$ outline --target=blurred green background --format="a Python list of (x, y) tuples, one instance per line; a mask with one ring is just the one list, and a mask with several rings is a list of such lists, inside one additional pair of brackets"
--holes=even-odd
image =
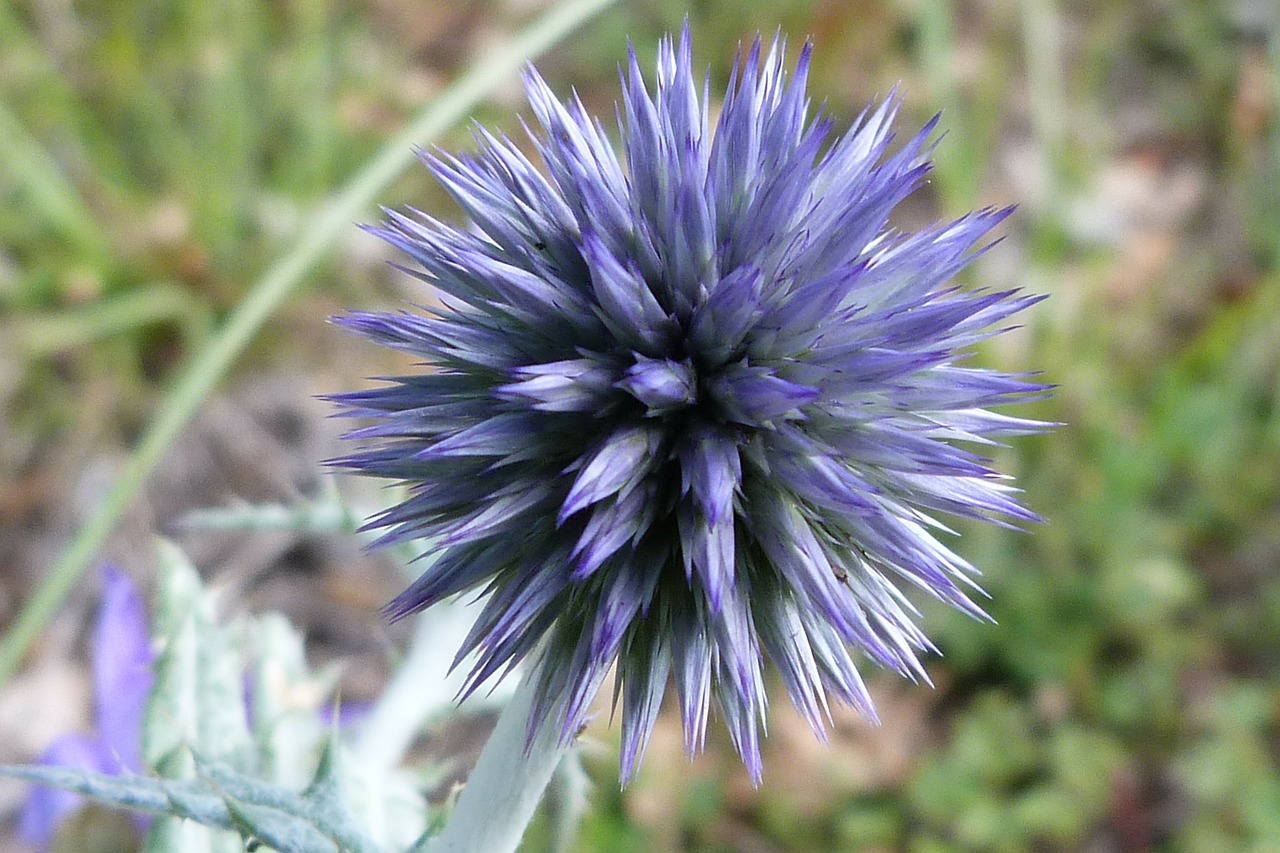
[[(753, 791), (723, 737), (690, 766), (681, 755), (677, 720), (664, 719), (638, 782), (620, 792), (613, 730), (595, 727), (588, 759), (597, 792), (577, 844), (581, 851), (1280, 851), (1280, 12), (1273, 1), (1109, 0), (999, 2), (642, 0), (614, 7), (538, 64), (555, 86), (610, 116), (628, 36), (647, 65), (658, 37), (690, 17), (698, 61), (712, 66), (712, 92), (721, 91), (739, 42), (776, 30), (817, 43), (811, 93), (843, 121), (900, 82), (905, 98), (903, 135), (941, 109), (944, 129), (931, 182), (902, 210), (911, 225), (990, 204), (1018, 203), (1000, 246), (966, 274), (966, 281), (1052, 294), (979, 358), (1005, 369), (1041, 369), (1061, 390), (1034, 414), (1066, 424), (1049, 436), (1019, 441), (998, 459), (1047, 522), (1026, 535), (964, 526), (957, 548), (984, 570), (995, 627), (926, 605), (927, 630), (946, 656), (928, 662), (934, 689), (872, 676), (884, 724), (879, 730), (838, 714), (829, 747), (813, 741), (776, 690), (763, 787)], [(532, 0), (15, 0), (0, 7), (0, 628), (14, 616), (52, 557), (13, 531), (62, 525), (53, 484), (103, 447), (128, 448), (164, 390), (265, 267), (291, 243), (301, 222), (444, 84), (549, 3)], [(300, 396), (379, 372), (368, 349), (341, 346), (322, 320), (340, 308), (391, 304), (405, 293), (381, 249), (352, 227), (350, 237), (237, 363), (237, 380), (267, 373), (297, 376)], [(420, 169), (382, 198), (385, 204), (451, 210)], [(476, 113), (485, 124), (517, 131), (522, 101), (515, 81)], [(537, 823), (524, 849), (546, 850), (552, 830)], [(462, 127), (443, 146), (469, 145)]]

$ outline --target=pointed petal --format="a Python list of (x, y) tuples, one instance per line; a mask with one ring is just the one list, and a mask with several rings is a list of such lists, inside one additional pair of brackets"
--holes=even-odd
[(616, 494), (623, 493), (636, 485), (654, 461), (659, 439), (652, 430), (641, 427), (624, 427), (607, 438), (590, 457), (578, 475), (559, 512), (558, 523), (563, 524), (569, 517), (590, 505)]

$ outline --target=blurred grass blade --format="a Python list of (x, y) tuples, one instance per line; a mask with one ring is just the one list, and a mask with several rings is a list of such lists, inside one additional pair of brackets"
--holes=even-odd
[(915, 7), (918, 44), (916, 55), (931, 96), (939, 107), (952, 131), (948, 134), (949, 156), (939, 156), (934, 165), (936, 180), (945, 211), (949, 214), (956, 214), (967, 209), (977, 194), (981, 173), (977, 167), (969, 119), (956, 78), (957, 28), (956, 11), (951, 4), (924, 2)]
[(104, 267), (110, 267), (114, 256), (110, 242), (95, 216), (53, 157), (40, 144), (5, 103), (0, 102), (0, 139), (4, 139), (5, 155), (0, 161), (10, 180), (25, 189), (34, 209), (72, 245), (90, 259)]
[(1056, 202), (1057, 209), (1051, 212), (1059, 217), (1063, 214), (1061, 200), (1065, 198), (1062, 188), (1066, 164), (1065, 157), (1066, 123), (1071, 115), (1066, 87), (1067, 73), (1063, 53), (1063, 37), (1061, 15), (1055, 0), (1021, 0), (1021, 19), (1027, 70), (1028, 100), (1035, 142), (1039, 149), (1045, 181), (1044, 196)]
[(61, 312), (36, 316), (4, 326), (4, 334), (12, 336), (23, 356), (28, 359), (43, 357), (110, 336), (125, 333), (142, 326), (171, 323), (179, 327), (185, 344), (193, 349), (207, 339), (212, 322), (211, 311), (206, 304), (175, 283), (160, 282), (138, 287), (125, 293)]
[(617, 0), (577, 0), (556, 5), (501, 51), (488, 52), (397, 135), (345, 186), (301, 228), (296, 242), (253, 286), (209, 345), (193, 359), (175, 384), (103, 503), (59, 558), (44, 583), (29, 600), (0, 646), (0, 688), (12, 676), (25, 652), (73, 586), (80, 580), (95, 554), (160, 458), (237, 356), (281, 303), (300, 286), (308, 272), (333, 249), (378, 195), (415, 159), (411, 146), (426, 144), (458, 121), (527, 60), (542, 53)]

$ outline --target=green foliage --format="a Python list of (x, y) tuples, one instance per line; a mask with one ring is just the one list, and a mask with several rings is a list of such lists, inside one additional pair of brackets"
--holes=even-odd
[[(425, 803), (405, 773), (361, 767), (347, 757), (334, 732), (325, 729), (318, 716), (318, 702), (332, 693), (337, 672), (312, 673), (305, 662), (301, 638), (279, 614), (268, 614), (226, 626), (217, 622), (217, 596), (203, 587), (196, 571), (176, 545), (160, 543), (152, 638), (158, 649), (154, 683), (142, 722), (144, 760), (156, 775), (111, 776), (52, 767), (0, 768), (0, 774), (73, 790), (101, 803), (157, 815), (146, 840), (146, 853), (239, 853), (250, 843), (285, 853), (363, 853), (407, 849), (426, 828)], [(253, 642), (252, 714), (245, 709), (245, 640)]]
[[(366, 853), (383, 849), (365, 836), (334, 790), (338, 783), (332, 757), (323, 762), (310, 786), (300, 794), (244, 776), (228, 765), (196, 759), (189, 753), (195, 776), (185, 779), (133, 775), (107, 776), (55, 768), (5, 768), (2, 772), (8, 776), (76, 791), (101, 803), (162, 816), (152, 827), (146, 849), (155, 853), (239, 851), (252, 844), (299, 853)], [(206, 828), (222, 829), (223, 833), (210, 833)]]

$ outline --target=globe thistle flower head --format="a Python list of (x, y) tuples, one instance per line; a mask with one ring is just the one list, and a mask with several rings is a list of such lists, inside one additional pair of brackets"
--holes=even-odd
[(478, 129), (476, 155), (424, 154), (422, 158), (472, 222), (463, 230), (416, 211), (391, 213), (374, 232), (413, 260), (411, 273), (434, 287), (440, 304), (410, 312), (349, 314), (337, 322), (380, 343), (420, 356), (428, 369), (337, 398), (347, 414), (375, 422), (348, 435), (364, 443), (340, 465), (407, 484), (407, 498), (370, 521), (386, 544), (430, 537), (434, 562), (387, 610), (399, 618), (461, 592), (478, 591), (486, 605), (457, 658), (473, 657), (466, 693), (533, 659), (539, 688), (530, 731), (552, 719), (566, 739), (575, 735), (607, 674), (616, 665), (613, 704), (621, 707), (623, 780), (640, 761), (669, 681), (674, 684), (689, 752), (701, 748), (713, 700), (754, 779), (760, 776), (759, 736), (766, 712), (765, 661), (771, 661), (796, 708), (822, 737), (833, 698), (875, 717), (854, 656), (923, 680), (919, 654), (931, 649), (903, 587), (915, 586), (977, 617), (972, 566), (936, 539), (942, 513), (1015, 524), (1035, 518), (977, 448), (1044, 425), (989, 410), (1046, 393), (1032, 378), (962, 365), (965, 350), (1037, 299), (1012, 292), (971, 291), (947, 285), (1009, 211), (986, 210), (912, 234), (890, 229), (889, 214), (925, 177), (933, 123), (895, 148), (890, 128), (900, 102), (892, 95), (835, 136), (831, 118), (810, 109), (805, 90), (809, 45), (788, 78), (781, 43), (755, 43), (735, 71), (713, 129), (706, 84), (695, 80), (687, 27), (679, 42), (662, 42), (651, 88), (633, 51), (621, 77), (620, 150), (576, 97), (562, 103), (532, 68), (525, 77), (539, 168), (509, 139)]

